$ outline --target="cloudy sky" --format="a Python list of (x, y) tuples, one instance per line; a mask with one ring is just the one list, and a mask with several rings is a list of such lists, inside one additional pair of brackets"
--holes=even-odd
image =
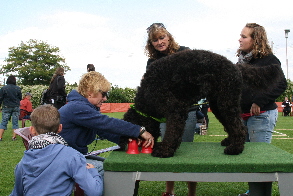
[[(147, 35), (146, 28), (154, 22), (164, 23), (167, 29), (175, 38), (180, 45), (187, 46), (193, 49), (206, 49), (224, 55), (233, 62), (237, 61), (235, 54), (238, 47), (239, 34), (246, 23), (255, 22), (263, 25), (266, 29), (270, 43), (276, 56), (280, 59), (285, 75), (287, 75), (286, 56), (286, 42), (284, 30), (291, 29), (287, 42), (289, 77), (293, 81), (293, 21), (292, 0), (269, 1), (261, 0), (249, 0), (243, 1), (235, 0), (125, 0), (28, 0), (0, 0), (0, 64), (4, 64), (3, 60), (8, 57), (8, 47), (18, 46), (22, 41), (26, 42), (30, 39), (42, 40), (53, 46), (59, 47), (62, 55), (71, 69), (64, 77), (70, 83), (78, 82), (82, 74), (86, 72), (86, 64), (91, 63), (96, 66), (96, 71), (101, 72), (114, 86), (134, 88), (138, 86), (145, 69), (147, 58), (144, 53)], [(0, 77), (1, 82), (4, 79)]]

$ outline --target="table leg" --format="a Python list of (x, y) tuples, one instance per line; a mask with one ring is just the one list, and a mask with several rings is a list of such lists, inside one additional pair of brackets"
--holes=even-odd
[(128, 195), (130, 196), (134, 194), (136, 178), (136, 173), (138, 172), (117, 172), (105, 171), (104, 178), (104, 184), (105, 196), (124, 195)]
[(251, 196), (271, 196), (272, 194), (272, 182), (249, 182), (249, 188), (250, 192), (249, 192)]
[(278, 184), (279, 188), (280, 196), (287, 196), (292, 195), (293, 179), (293, 173), (278, 173)]

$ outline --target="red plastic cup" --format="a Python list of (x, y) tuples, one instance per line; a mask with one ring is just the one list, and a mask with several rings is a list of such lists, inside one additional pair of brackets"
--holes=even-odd
[(141, 153), (145, 153), (148, 154), (152, 153), (152, 149), (151, 146), (147, 147), (144, 146), (144, 143), (147, 141), (144, 141), (142, 145)]
[(131, 154), (139, 154), (138, 145), (137, 140), (133, 139), (131, 139), (133, 140), (128, 143), (128, 148), (126, 152), (126, 153)]

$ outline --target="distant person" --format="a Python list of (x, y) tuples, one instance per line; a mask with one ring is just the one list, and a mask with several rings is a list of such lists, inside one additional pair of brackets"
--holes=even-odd
[(283, 110), (284, 116), (289, 116), (290, 112), (291, 114), (291, 109), (292, 105), (290, 101), (289, 102), (288, 97), (285, 97), (285, 99), (282, 103)]
[(33, 110), (31, 101), (30, 101), (32, 96), (31, 93), (27, 92), (24, 97), (20, 102), (20, 111), (19, 120), (26, 119), (30, 119), (30, 114), (31, 114)]
[(52, 99), (52, 104), (58, 109), (62, 107), (62, 106), (66, 104), (66, 99), (67, 95), (65, 89), (65, 83), (64, 72), (64, 68), (60, 67), (58, 67), (55, 72), (50, 82), (49, 91), (49, 97), (51, 101)]
[[(7, 79), (6, 84), (8, 85), (3, 86), (0, 90), (0, 107), (2, 104), (2, 121), (0, 125), (0, 141), (2, 141), (2, 137), (5, 129), (6, 131), (8, 122), (12, 116), (12, 129), (14, 130), (19, 128), (18, 124), (20, 108), (20, 100), (22, 99), (22, 95), (20, 87), (16, 85), (16, 80), (15, 76), (10, 75)], [(13, 130), (12, 136), (12, 140), (16, 140), (16, 135)]]
[(60, 123), (60, 115), (57, 109), (54, 106), (46, 104), (38, 107), (32, 112), (31, 117), (32, 126), (30, 127), (30, 131), (33, 136), (32, 140), (29, 141), (29, 149), (24, 152), (24, 156), (15, 168), (15, 181), (14, 188), (10, 196), (41, 195), (54, 195), (59, 196), (61, 195), (68, 196), (72, 195), (72, 190), (76, 182), (83, 189), (85, 194), (90, 196), (95, 195), (99, 196), (102, 195), (103, 189), (103, 183), (102, 178), (92, 164), (87, 164), (84, 155), (75, 150), (67, 145), (66, 141), (58, 134), (62, 130), (62, 126)]
[(209, 121), (208, 113), (209, 103), (207, 99), (201, 99), (199, 102), (201, 110), (201, 111), (204, 115), (206, 123), (206, 129), (208, 129)]
[(95, 71), (95, 66), (92, 64), (88, 64), (87, 67), (87, 72), (94, 71)]

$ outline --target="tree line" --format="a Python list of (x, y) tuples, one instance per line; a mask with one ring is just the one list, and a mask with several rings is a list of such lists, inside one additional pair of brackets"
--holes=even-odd
[[(39, 105), (43, 90), (45, 90), (49, 86), (51, 78), (55, 71), (57, 67), (63, 67), (65, 72), (71, 70), (69, 66), (65, 62), (65, 58), (60, 54), (60, 50), (57, 46), (52, 46), (45, 42), (40, 40), (30, 39), (29, 41), (25, 42), (22, 41), (19, 46), (15, 47), (10, 47), (8, 53), (8, 57), (3, 61), (7, 63), (0, 66), (0, 73), (8, 77), (10, 74), (15, 75), (18, 79), (18, 83), (21, 88), (23, 93), (28, 92), (33, 93), (32, 102), (34, 107), (37, 107)], [(107, 101), (109, 103), (133, 103), (136, 93), (136, 89), (128, 88), (121, 88), (115, 84), (111, 89), (109, 97)], [(287, 79), (288, 85), (286, 91), (275, 101), (282, 102), (286, 96), (290, 101), (293, 94), (293, 82), (289, 79)], [(72, 85), (67, 85), (66, 88), (67, 93), (78, 86), (75, 84)]]

